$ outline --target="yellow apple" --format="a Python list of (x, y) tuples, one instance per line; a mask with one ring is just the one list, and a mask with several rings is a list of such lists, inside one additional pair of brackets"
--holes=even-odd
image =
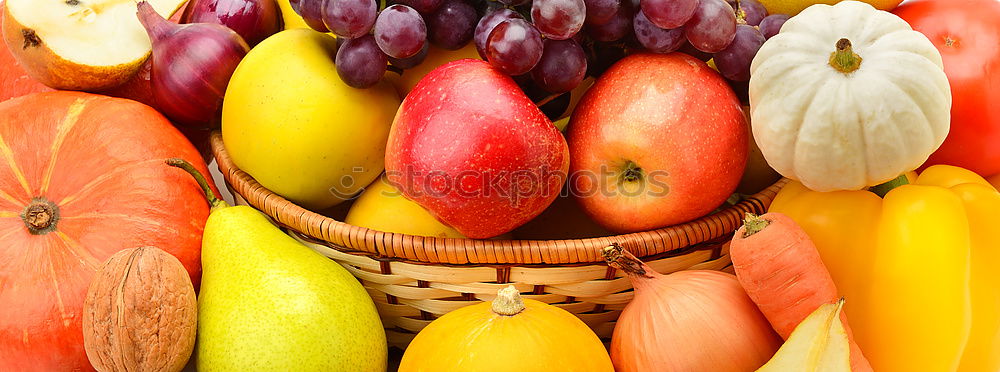
[(276, 0), (279, 6), (283, 22), (283, 26), (285, 30), (300, 28), (304, 28), (308, 29), (310, 28), (305, 22), (291, 7), (289, 0)]
[(456, 230), (440, 222), (421, 206), (405, 197), (382, 176), (370, 185), (353, 204), (345, 220), (346, 223), (380, 231), (422, 236), (449, 238), (465, 238)]
[(393, 84), (401, 97), (405, 97), (423, 77), (436, 68), (446, 63), (465, 58), (480, 59), (480, 57), (473, 42), (469, 42), (465, 47), (453, 51), (444, 49), (431, 45), (426, 58), (422, 63), (410, 69), (404, 70), (402, 75), (389, 71), (386, 75)]
[(334, 64), (336, 39), (328, 35), (308, 29), (294, 29), (280, 32), (258, 44), (237, 67), (227, 89), (222, 110), (222, 132), (226, 147), (236, 165), (254, 177), (261, 185), (290, 200), (313, 210), (325, 209), (350, 198), (378, 177), (383, 170), (385, 149), (390, 127), (400, 101), (392, 86), (384, 81), (369, 89), (354, 89), (340, 79)]

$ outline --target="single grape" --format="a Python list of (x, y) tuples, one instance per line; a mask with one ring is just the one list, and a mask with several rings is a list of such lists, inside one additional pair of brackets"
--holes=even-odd
[(533, 23), (544, 36), (551, 39), (562, 40), (570, 38), (582, 28), (586, 17), (586, 6), (583, 0), (533, 0), (531, 10), (531, 18)]
[(751, 26), (758, 26), (762, 20), (768, 15), (766, 8), (756, 0), (740, 0), (737, 5), (736, 11), (737, 19), (743, 19), (745, 23)]
[(290, 4), (293, 9), (304, 21), (310, 28), (320, 32), (330, 32), (323, 20), (324, 7), (326, 2), (325, 0), (290, 0)]
[(641, 0), (640, 5), (642, 13), (654, 24), (661, 28), (668, 29), (673, 29), (678, 28), (684, 25), (691, 19), (699, 5), (699, 0)]
[(464, 46), (473, 38), (474, 30), (477, 24), (478, 16), (475, 9), (467, 3), (461, 0), (446, 0), (446, 2), (433, 13), (425, 17), (430, 41), (436, 45), (449, 50), (456, 50)]
[(768, 39), (778, 34), (784, 23), (790, 18), (788, 15), (780, 14), (774, 14), (766, 17), (760, 22), (759, 27), (760, 31), (765, 38)]
[(589, 24), (585, 26), (587, 34), (596, 41), (609, 42), (620, 40), (633, 31), (633, 20), (635, 12), (631, 6), (626, 4), (621, 4), (611, 19), (602, 24)]
[[(443, 4), (443, 0), (398, 0), (398, 3), (409, 6), (422, 14), (427, 14), (431, 13), (436, 10)], [(328, 0), (331, 1), (343, 1), (341, 0)]]
[(387, 63), (387, 56), (380, 50), (372, 35), (365, 35), (359, 38), (347, 40), (338, 50), (335, 61), (337, 71), (341, 79), (350, 86), (357, 88), (368, 88), (378, 83), (386, 71)]
[(538, 62), (544, 50), (540, 33), (534, 26), (523, 19), (509, 19), (502, 22), (493, 29), (488, 39), (486, 52), (488, 61), (496, 68), (509, 75), (519, 75), (529, 72)]
[(474, 42), (481, 58), (486, 59), (486, 45), (488, 37), (494, 28), (500, 23), (509, 19), (522, 18), (517, 12), (506, 8), (499, 8), (489, 12), (479, 20), (474, 31)]
[(422, 63), (426, 58), (428, 54), (429, 50), (429, 43), (424, 43), (424, 47), (415, 55), (404, 59), (399, 59), (388, 57), (388, 61), (394, 66), (398, 68), (406, 70), (414, 67)]
[[(366, 34), (370, 31), (375, 22), (378, 11), (378, 5), (375, 0), (337, 0), (333, 1), (325, 0), (322, 9), (322, 19), (327, 29), (338, 36), (348, 38), (356, 38)], [(318, 1), (316, 0), (300, 0), (303, 1)]]
[(750, 78), (750, 66), (753, 59), (757, 52), (765, 41), (764, 36), (755, 27), (748, 25), (738, 25), (735, 37), (728, 47), (716, 53), (714, 57), (715, 63), (721, 74), (727, 78), (734, 81), (748, 81)]
[(400, 59), (410, 57), (418, 53), (426, 42), (427, 38), (427, 30), (422, 17), (416, 10), (404, 5), (396, 4), (388, 7), (379, 13), (374, 30), (374, 37), (379, 47), (386, 55)]
[(675, 51), (684, 43), (684, 28), (664, 29), (657, 26), (650, 21), (642, 11), (636, 13), (633, 26), (636, 38), (643, 47), (650, 51), (657, 53), (667, 53)]
[(587, 63), (586, 56), (581, 46), (574, 39), (561, 40), (545, 39), (543, 45), (543, 53), (541, 58), (531, 71), (534, 81), (542, 88), (551, 93), (560, 93), (572, 90), (583, 80), (587, 70)]
[(586, 11), (586, 18), (585, 23), (593, 25), (600, 25), (608, 22), (614, 17), (621, 5), (619, 0), (584, 0)]
[(736, 28), (736, 18), (733, 10), (724, 0), (701, 0), (692, 18), (685, 26), (685, 35), (690, 43), (697, 49), (707, 53), (715, 53), (725, 48), (734, 39)]

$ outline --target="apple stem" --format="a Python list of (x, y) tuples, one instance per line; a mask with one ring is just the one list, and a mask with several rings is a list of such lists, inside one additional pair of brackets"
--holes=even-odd
[(848, 74), (855, 71), (860, 68), (863, 58), (853, 51), (852, 44), (847, 38), (841, 38), (836, 44), (836, 51), (832, 52), (828, 63), (835, 69), (845, 74)]
[(634, 162), (630, 160), (627, 160), (625, 166), (622, 176), (623, 180), (627, 182), (635, 182), (641, 179), (643, 175), (642, 167), (640, 167)]

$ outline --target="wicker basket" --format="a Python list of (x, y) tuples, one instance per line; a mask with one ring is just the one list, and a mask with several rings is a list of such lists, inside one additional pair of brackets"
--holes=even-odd
[(215, 132), (211, 139), (212, 150), (227, 184), (239, 203), (253, 206), (272, 218), (295, 238), (341, 264), (358, 278), (374, 300), (386, 329), (389, 345), (404, 348), (420, 330), (436, 318), (455, 309), (494, 297), (498, 289), (513, 283), (526, 297), (558, 306), (577, 315), (603, 339), (610, 338), (617, 318), (632, 296), (630, 281), (604, 263), (600, 251), (612, 242), (619, 243), (659, 272), (666, 273), (689, 269), (723, 270), (729, 266), (728, 241), (746, 212), (763, 213), (782, 185), (782, 181), (724, 210), (691, 222), (651, 231), (599, 238), (566, 240), (483, 240), (434, 238), (382, 232), (347, 224), (307, 210), (271, 192), (235, 166), (224, 148), (221, 133)]

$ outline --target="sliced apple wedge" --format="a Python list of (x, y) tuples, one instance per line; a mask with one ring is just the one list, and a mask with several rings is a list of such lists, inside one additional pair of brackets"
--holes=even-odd
[[(124, 83), (134, 76), (151, 53), (151, 43), (136, 14), (137, 0), (7, 0), (3, 16), (3, 35), (7, 46), (20, 64), (26, 69), (31, 77), (51, 87), (59, 89), (96, 91), (112, 88)], [(148, 0), (157, 12), (167, 18), (174, 14), (187, 0)]]
[(844, 300), (842, 299), (836, 303), (823, 305), (813, 312), (800, 323), (789, 336), (786, 341), (769, 362), (756, 371), (759, 372), (850, 372), (850, 348), (847, 333), (840, 318)]

